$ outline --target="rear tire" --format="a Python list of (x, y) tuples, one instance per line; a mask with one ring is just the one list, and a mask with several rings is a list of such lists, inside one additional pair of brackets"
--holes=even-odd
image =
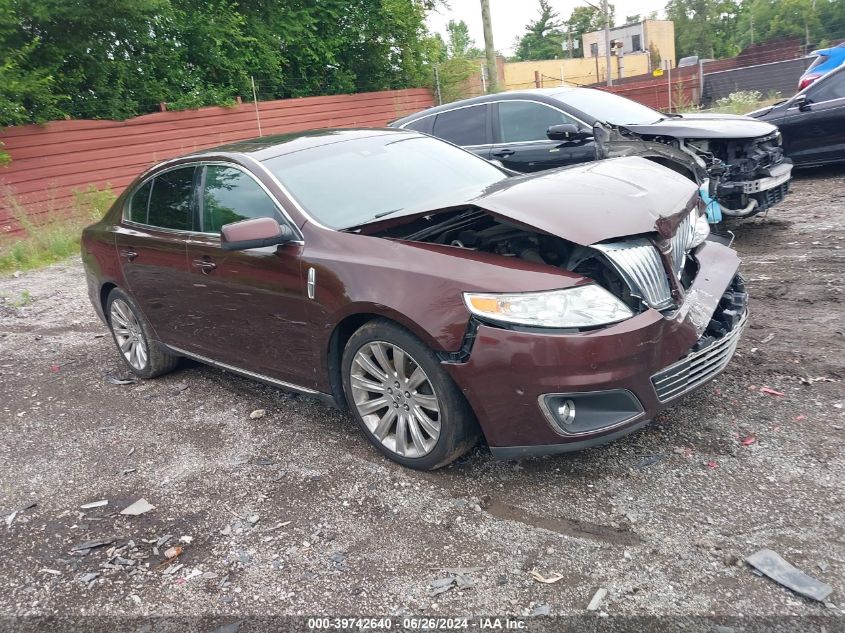
[(172, 371), (178, 365), (179, 357), (167, 353), (159, 346), (152, 334), (152, 329), (140, 310), (128, 294), (118, 288), (113, 288), (107, 297), (105, 313), (116, 345), (122, 359), (134, 374), (144, 379), (153, 378)]
[(479, 435), (473, 412), (457, 386), (443, 369), (434, 353), (409, 331), (386, 319), (377, 319), (364, 325), (351, 336), (345, 347), (342, 362), (342, 375), (344, 390), (353, 416), (368, 439), (387, 457), (404, 466), (419, 470), (431, 470), (445, 466), (461, 456), (476, 443)]

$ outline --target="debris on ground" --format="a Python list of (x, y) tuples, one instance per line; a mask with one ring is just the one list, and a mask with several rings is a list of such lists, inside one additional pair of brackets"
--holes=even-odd
[(253, 526), (254, 526), (259, 522), (260, 518), (258, 514), (254, 514), (248, 517), (248, 522)]
[(106, 374), (105, 379), (108, 383), (115, 385), (124, 385), (133, 384), (137, 382), (137, 378), (119, 378), (114, 376), (110, 374)]
[(608, 594), (608, 590), (605, 588), (599, 588), (594, 595), (591, 600), (587, 607), (587, 611), (597, 611), (601, 603)]
[(780, 584), (800, 594), (823, 603), (832, 591), (832, 587), (809, 576), (793, 566), (771, 549), (762, 549), (746, 558), (746, 562), (759, 571)]
[(641, 470), (661, 462), (664, 458), (660, 455), (649, 455), (651, 456), (646, 456), (639, 460), (639, 461), (635, 466), (635, 468)]
[(169, 560), (174, 559), (181, 555), (184, 550), (181, 546), (174, 546), (165, 550), (164, 554), (165, 558)]
[(34, 507), (37, 505), (37, 502), (31, 502), (21, 507), (6, 513), (6, 523), (7, 527), (11, 527), (11, 526), (18, 514)]
[(546, 604), (541, 604), (543, 605), (538, 605), (529, 613), (529, 617), (546, 616), (551, 614), (551, 609), (550, 605)]
[(548, 577), (544, 576), (535, 569), (534, 569), (529, 573), (535, 581), (546, 584), (551, 584), (555, 583), (559, 581), (563, 578), (563, 575), (559, 573), (554, 573), (549, 576)]
[(765, 337), (761, 340), (760, 339), (760, 344), (764, 344), (769, 342), (775, 338), (775, 333), (771, 333)]
[(289, 520), (287, 521), (281, 522), (265, 530), (267, 532), (276, 530), (286, 526), (290, 524), (292, 522)]
[(429, 583), (429, 596), (435, 596), (446, 592), (454, 588), (458, 590), (470, 589), (475, 586), (475, 582), (467, 576), (462, 574), (451, 574), (446, 577), (433, 580)]
[(741, 440), (742, 445), (745, 446), (749, 446), (755, 443), (757, 438), (753, 435), (748, 435)]
[(778, 391), (775, 390), (768, 387), (761, 387), (760, 390), (761, 393), (782, 397), (786, 395), (785, 393)]
[(93, 581), (100, 576), (100, 572), (93, 572), (82, 574), (79, 578), (80, 581), (87, 584)]
[[(134, 516), (139, 516), (156, 508), (152, 505), (143, 498), (142, 497), (119, 513), (123, 515)], [(123, 474), (126, 474), (125, 470)]]
[(823, 376), (812, 378), (814, 377), (803, 377), (803, 376), (798, 378), (802, 385), (803, 384), (809, 386), (815, 383), (820, 382), (828, 382), (832, 383), (839, 382), (835, 379)]
[(92, 549), (112, 544), (115, 539), (113, 538), (109, 538), (105, 539), (101, 539), (97, 540), (86, 541), (77, 545), (72, 548), (71, 552), (86, 552)]
[(264, 417), (266, 413), (266, 410), (262, 409), (258, 409), (253, 411), (249, 414), (250, 419), (254, 420), (259, 419)]
[(108, 505), (108, 500), (99, 500), (93, 502), (87, 503), (80, 506), (80, 509), (91, 509)]

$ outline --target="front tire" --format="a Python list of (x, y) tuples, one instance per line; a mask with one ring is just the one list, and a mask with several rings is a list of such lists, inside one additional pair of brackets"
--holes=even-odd
[(153, 338), (151, 328), (138, 307), (127, 294), (118, 288), (113, 288), (109, 294), (106, 303), (106, 313), (114, 341), (123, 360), (134, 374), (145, 379), (153, 378), (172, 371), (178, 363), (179, 358), (163, 351)]
[(432, 470), (444, 466), (458, 458), (474, 445), (478, 437), (477, 427), (472, 410), (458, 388), (441, 366), (436, 356), (410, 332), (390, 321), (379, 319), (367, 323), (351, 336), (345, 348), (342, 361), (342, 375), (345, 394), (353, 415), (366, 436), (388, 458), (407, 467), (420, 470)]

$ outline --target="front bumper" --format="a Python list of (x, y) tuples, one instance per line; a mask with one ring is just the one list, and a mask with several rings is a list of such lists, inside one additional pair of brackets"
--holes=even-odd
[[(611, 441), (641, 427), (680, 396), (702, 385), (722, 371), (735, 351), (744, 322), (744, 304), (730, 332), (714, 341), (704, 332), (713, 326), (711, 320), (737, 272), (739, 261), (735, 251), (709, 240), (696, 253), (701, 268), (680, 309), (669, 317), (651, 309), (623, 322), (595, 331), (571, 334), (505, 329), (484, 324), (479, 325), (468, 362), (444, 363), (445, 367), (464, 393), (475, 412), (493, 454), (504, 458), (571, 451)], [(582, 394), (613, 391), (631, 393), (638, 402), (639, 410), (610, 425), (585, 432), (566, 433), (549, 418), (540, 403), (549, 394)], [(653, 380), (668, 377), (674, 389), (673, 394), (661, 398)]]
[(767, 169), (767, 175), (759, 179), (744, 181), (723, 181), (718, 184), (717, 191), (717, 197), (725, 214), (734, 217), (746, 217), (768, 209), (783, 200), (789, 191), (793, 165), (791, 160), (784, 158), (781, 163)]

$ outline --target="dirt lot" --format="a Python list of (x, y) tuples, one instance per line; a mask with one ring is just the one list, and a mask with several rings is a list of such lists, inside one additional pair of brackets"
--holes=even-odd
[[(612, 445), (577, 454), (515, 463), (493, 461), (482, 446), (448, 469), (433, 473), (410, 472), (385, 460), (358, 433), (349, 417), (313, 401), (192, 363), (159, 380), (116, 386), (105, 378), (126, 376), (110, 338), (88, 303), (79, 261), (0, 281), (0, 409), (4, 439), (0, 444), (0, 513), (21, 510), (0, 522), (0, 615), (98, 614), (363, 614), (367, 615), (582, 614), (599, 587), (609, 593), (592, 616), (821, 616), (830, 632), (841, 626), (845, 593), (845, 309), (845, 169), (800, 173), (791, 196), (767, 216), (733, 226), (751, 294), (752, 322), (727, 373), (637, 433)], [(827, 606), (801, 597), (752, 572), (741, 559), (766, 546), (834, 588)], [(430, 596), (429, 584), (459, 566), (469, 587)], [(136, 518), (115, 513), (142, 497), (156, 508)], [(163, 566), (165, 549), (178, 544), (185, 550), (176, 563)], [(548, 585), (531, 578), (534, 569), (563, 577)], [(101, 538), (114, 543), (76, 552), (74, 546)], [(107, 505), (83, 511), (80, 505), (108, 499)], [(265, 417), (249, 419), (255, 409), (266, 409)]]

